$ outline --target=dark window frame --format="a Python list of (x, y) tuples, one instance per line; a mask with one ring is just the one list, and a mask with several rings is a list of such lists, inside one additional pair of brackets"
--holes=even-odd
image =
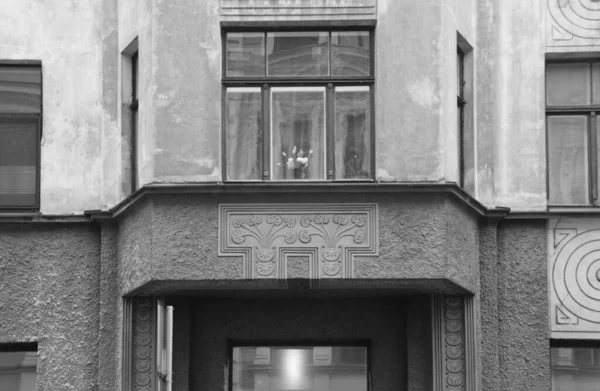
[(465, 185), (465, 128), (465, 107), (467, 103), (464, 96), (465, 74), (464, 60), (465, 54), (458, 45), (457, 48), (457, 68), (458, 66), (457, 79), (457, 123), (459, 127), (458, 131), (459, 145), (459, 185), (464, 188)]
[[(271, 28), (259, 27), (226, 27), (221, 28), (222, 52), (222, 96), (221, 103), (222, 111), (221, 115), (222, 177), (223, 182), (230, 183), (241, 183), (246, 182), (255, 183), (298, 182), (298, 180), (271, 179), (274, 170), (270, 165), (271, 152), (269, 91), (271, 87), (325, 87), (325, 178), (302, 180), (308, 182), (374, 182), (376, 170), (375, 103), (375, 30), (372, 26), (348, 26), (300, 27), (296, 26)], [(298, 77), (267, 76), (261, 77), (237, 77), (227, 76), (227, 64), (226, 60), (227, 52), (227, 33), (264, 33), (266, 42), (267, 33), (276, 32), (329, 32), (329, 42), (331, 42), (331, 32), (344, 32), (348, 31), (365, 31), (369, 33), (370, 76), (332, 76)], [(369, 108), (370, 112), (370, 133), (369, 138), (371, 155), (369, 161), (370, 165), (369, 178), (350, 179), (346, 178), (335, 179), (335, 135), (334, 124), (335, 118), (334, 91), (337, 86), (368, 86), (370, 94)], [(227, 154), (226, 93), (228, 87), (261, 87), (262, 130), (261, 128), (260, 179), (244, 180), (228, 179)], [(265, 53), (265, 65), (269, 59)]]
[(131, 161), (131, 193), (135, 192), (139, 186), (138, 175), (137, 152), (137, 146), (139, 122), (139, 104), (138, 100), (139, 72), (138, 49), (131, 56), (131, 82), (132, 96), (130, 108), (131, 112), (131, 153), (130, 157)]
[(39, 211), (40, 207), (41, 189), (41, 138), (43, 134), (43, 115), (44, 109), (43, 105), (44, 89), (42, 61), (38, 60), (0, 60), (0, 68), (7, 68), (13, 67), (18, 68), (34, 68), (39, 69), (40, 75), (40, 113), (19, 113), (15, 112), (9, 113), (0, 113), (0, 121), (7, 119), (14, 121), (15, 119), (25, 121), (37, 122), (36, 142), (35, 146), (36, 150), (36, 189), (35, 202), (31, 205), (6, 205), (0, 204), (0, 211), (17, 212), (32, 212)]
[(372, 340), (368, 338), (357, 338), (355, 339), (242, 339), (227, 339), (227, 345), (228, 375), (228, 391), (233, 391), (233, 349), (236, 347), (267, 347), (271, 348), (284, 347), (335, 347), (354, 346), (366, 348), (367, 370), (367, 391), (372, 391), (372, 386), (371, 382), (372, 376)]
[[(546, 197), (548, 206), (600, 206), (598, 194), (598, 157), (599, 149), (597, 143), (598, 138), (597, 121), (597, 117), (600, 112), (600, 102), (594, 105), (593, 98), (593, 81), (592, 64), (600, 64), (600, 59), (562, 59), (558, 60), (550, 60), (546, 62), (546, 66), (557, 64), (588, 64), (590, 68), (590, 79), (589, 81), (590, 105), (569, 105), (565, 106), (557, 105), (548, 105), (547, 98), (547, 93), (544, 94), (545, 110), (545, 129), (546, 157), (546, 185), (547, 191)], [(564, 204), (550, 204), (550, 149), (548, 125), (548, 118), (555, 116), (567, 116), (569, 115), (577, 115), (581, 116), (585, 115), (588, 119), (587, 124), (586, 135), (588, 143), (588, 160), (586, 163), (588, 171), (588, 193), (587, 191), (588, 202), (583, 204), (576, 203)], [(548, 85), (548, 71), (545, 74), (545, 92)]]

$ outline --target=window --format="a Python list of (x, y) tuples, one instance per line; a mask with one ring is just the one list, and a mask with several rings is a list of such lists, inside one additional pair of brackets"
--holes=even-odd
[(553, 391), (588, 391), (597, 390), (600, 383), (600, 349), (599, 345), (594, 343), (588, 344), (584, 341), (575, 341), (572, 343), (559, 344), (551, 348), (551, 359)]
[(245, 32), (231, 31), (224, 34), (224, 152), (225, 179), (230, 181), (287, 180), (368, 180), (373, 178), (374, 161), (373, 146), (373, 38), (371, 30), (332, 30), (328, 31), (285, 31)]
[(5, 391), (36, 391), (37, 348), (36, 344), (26, 344), (16, 344), (0, 345), (0, 390)]
[(39, 208), (39, 170), (42, 111), (42, 78), (40, 65), (9, 64), (0, 66), (0, 209), (17, 209), (26, 210)]
[(597, 114), (600, 109), (600, 62), (587, 61), (585, 62), (560, 62), (547, 64), (546, 71), (547, 152), (548, 168), (548, 194), (549, 204), (559, 205), (598, 204), (598, 131)]
[(138, 115), (139, 105), (139, 69), (138, 38), (136, 37), (122, 52), (121, 62), (122, 80), (121, 86), (122, 94), (122, 115), (121, 134), (122, 178), (121, 187), (124, 194), (130, 194), (136, 191), (139, 186), (137, 157), (137, 146), (139, 123)]
[(466, 103), (464, 91), (465, 82), (464, 73), (464, 53), (458, 46), (457, 51), (457, 126), (459, 138), (460, 160), (459, 168), (460, 176), (460, 185), (464, 187), (465, 181), (465, 139), (464, 141), (465, 131), (464, 127), (465, 107)]
[(312, 346), (300, 345), (264, 346), (237, 346), (233, 345), (231, 353), (232, 368), (231, 373), (231, 391), (254, 391), (299, 390), (345, 391), (368, 391), (368, 347), (363, 345)]
[(166, 391), (171, 390), (172, 384), (172, 364), (173, 342), (173, 306), (165, 306), (164, 300), (157, 300), (157, 328), (156, 335), (157, 357), (157, 363), (158, 391)]

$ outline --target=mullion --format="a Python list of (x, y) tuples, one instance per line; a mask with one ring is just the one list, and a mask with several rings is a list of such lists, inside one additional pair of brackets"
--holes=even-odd
[(334, 160), (335, 152), (335, 111), (334, 94), (335, 88), (331, 82), (326, 88), (325, 114), (326, 118), (325, 128), (326, 134), (326, 146), (325, 150), (327, 155), (326, 158), (326, 178), (330, 180), (336, 179), (335, 176), (335, 158)]
[(271, 171), (271, 137), (270, 104), (271, 96), (269, 84), (264, 84), (261, 91), (262, 97), (262, 141), (262, 180), (271, 180), (273, 174)]
[(588, 120), (589, 142), (590, 166), (590, 179), (591, 201), (592, 204), (596, 205), (598, 201), (598, 166), (597, 133), (597, 119), (596, 112), (591, 112)]

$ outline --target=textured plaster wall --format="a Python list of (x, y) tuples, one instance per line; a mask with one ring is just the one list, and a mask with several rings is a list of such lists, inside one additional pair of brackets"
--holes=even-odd
[[(498, 231), (498, 298), (498, 336), (499, 370), (498, 385), (492, 389), (507, 391), (527, 390), (542, 391), (551, 389), (550, 362), (550, 352), (548, 336), (548, 311), (546, 225), (545, 221), (508, 221), (500, 224)], [(494, 354), (494, 348), (484, 350), (484, 353)]]
[[(257, 299), (235, 300), (211, 300), (199, 301), (193, 310), (194, 322), (193, 326), (194, 332), (192, 358), (192, 386), (198, 389), (222, 389), (227, 380), (223, 377), (227, 372), (227, 340), (284, 340), (371, 339), (371, 384), (374, 391), (403, 390), (406, 383), (406, 324), (411, 321), (405, 311), (405, 302), (399, 299), (329, 299), (307, 300), (283, 299), (261, 300)], [(420, 360), (411, 365), (423, 364), (419, 369), (431, 377), (430, 365)], [(421, 349), (413, 343), (410, 347)], [(409, 357), (415, 352), (410, 350)], [(426, 306), (421, 311), (428, 311)]]
[[(376, 197), (359, 195), (327, 196), (305, 194), (301, 202), (377, 202), (379, 206), (379, 257), (355, 257), (355, 278), (368, 279), (447, 279), (472, 292), (479, 290), (477, 221), (470, 211), (457, 206), (455, 201), (444, 196), (381, 195)], [(123, 293), (127, 293), (142, 286), (150, 280), (167, 281), (224, 280), (239, 280), (243, 278), (243, 264), (240, 257), (218, 257), (218, 204), (240, 202), (239, 195), (197, 195), (151, 196), (139, 207), (122, 217), (120, 222), (119, 257), (122, 269)], [(243, 202), (298, 202), (298, 197), (293, 195), (246, 195)]]
[(99, 229), (94, 225), (64, 225), (2, 224), (0, 230), (0, 343), (23, 342), (38, 342), (37, 391), (71, 390), (75, 391), (97, 389), (99, 368), (98, 345), (100, 313), (99, 290), (100, 268), (98, 261), (100, 254)]
[(478, 196), (485, 204), (492, 205), (508, 206), (514, 209), (545, 209), (546, 193), (544, 79), (544, 2), (511, 0), (507, 1), (487, 1), (478, 8), (478, 21), (477, 48), (479, 52), (476, 70), (477, 86), (477, 180)]
[(115, 49), (113, 45), (115, 31), (111, 21), (114, 17), (113, 3), (109, 1), (77, 2), (58, 0), (41, 1), (31, 0), (3, 0), (0, 4), (0, 59), (25, 60), (41, 60), (43, 76), (43, 134), (41, 142), (41, 211), (47, 213), (60, 213), (79, 212), (115, 203), (118, 199), (115, 192), (116, 180), (115, 175), (104, 175), (104, 170), (110, 170), (118, 152), (110, 146), (117, 136), (117, 122), (114, 100), (114, 80), (108, 80), (104, 75), (114, 71), (114, 60), (108, 52)]

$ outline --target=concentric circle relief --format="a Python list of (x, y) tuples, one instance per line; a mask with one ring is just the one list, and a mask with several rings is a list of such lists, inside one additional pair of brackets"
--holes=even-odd
[(579, 318), (595, 323), (600, 323), (600, 282), (598, 278), (600, 273), (600, 230), (592, 230), (573, 237), (560, 251), (557, 255), (552, 274), (554, 289), (561, 304), (569, 311)]
[(593, 39), (600, 39), (600, 0), (548, 0), (549, 11), (554, 21), (562, 28), (568, 32), (580, 38)]

